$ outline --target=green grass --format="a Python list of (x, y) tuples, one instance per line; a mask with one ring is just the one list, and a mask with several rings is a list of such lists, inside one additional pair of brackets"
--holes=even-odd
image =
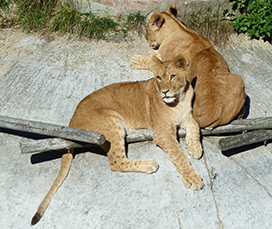
[[(59, 0), (0, 0), (0, 18), (0, 27), (8, 27), (12, 26), (17, 28), (21, 28), (27, 31), (45, 31), (74, 34), (80, 37), (85, 37), (97, 39), (105, 38), (109, 34), (123, 33), (125, 36), (128, 31), (135, 31), (141, 34), (145, 34), (145, 27), (147, 16), (138, 11), (116, 17), (108, 15), (104, 16), (99, 16), (91, 12), (87, 13), (81, 13), (72, 5), (67, 3), (71, 1)], [(179, 15), (178, 19), (182, 21), (185, 25), (201, 34), (210, 40), (213, 44), (218, 44), (226, 42), (228, 36), (233, 30), (230, 22), (223, 20), (222, 9), (225, 6), (220, 3), (215, 5), (212, 3), (198, 3), (196, 4), (187, 4), (179, 10)], [(16, 5), (14, 12), (9, 12), (13, 5)]]
[(27, 30), (38, 30), (39, 28), (43, 28), (47, 26), (52, 17), (52, 13), (54, 10), (58, 2), (57, 0), (22, 0), (20, 1), (14, 1), (19, 4), (17, 5), (19, 6), (18, 13), (18, 18), (20, 22), (21, 25)]
[[(21, 28), (27, 31), (46, 31), (75, 34), (80, 37), (86, 37), (100, 39), (104, 37), (109, 33), (122, 33), (126, 34), (129, 30), (139, 31), (143, 30), (144, 22), (147, 16), (142, 15), (140, 12), (130, 12), (129, 15), (123, 15), (119, 17), (108, 16), (100, 16), (96, 15), (91, 12), (87, 13), (80, 13), (77, 9), (70, 5), (67, 1), (49, 0), (0, 0), (0, 16), (1, 17), (0, 27), (7, 27), (14, 26), (17, 28)], [(10, 5), (16, 5), (16, 12), (12, 12), (15, 16), (9, 16)], [(9, 23), (5, 22), (9, 21)]]
[(246, 33), (252, 38), (257, 39), (261, 38), (265, 41), (272, 43), (272, 0), (232, 0), (232, 7), (227, 7), (223, 10), (225, 15), (228, 20), (232, 22), (233, 27), (236, 32), (241, 33)]
[(49, 22), (49, 27), (51, 31), (60, 31), (72, 33), (76, 33), (75, 32), (77, 25), (81, 23), (81, 16), (79, 12), (75, 9), (71, 7), (68, 4), (64, 6), (62, 5), (60, 5), (57, 11), (56, 10), (52, 16), (52, 19), (50, 23)]
[(187, 27), (201, 34), (214, 44), (219, 45), (227, 43), (229, 35), (235, 32), (229, 20), (225, 20), (223, 12), (224, 7), (226, 6), (225, 3), (217, 2), (212, 3), (206, 2), (200, 2), (191, 5), (187, 4), (182, 10), (181, 16), (178, 16), (179, 20), (183, 22)]
[(2, 18), (3, 15), (1, 14), (6, 13), (9, 11), (10, 0), (0, 0), (0, 8), (1, 8), (3, 12), (2, 11), (0, 15)]
[(99, 39), (104, 37), (105, 35), (111, 31), (118, 32), (118, 23), (112, 19), (108, 17), (100, 17), (95, 15), (91, 13), (87, 14), (80, 24), (79, 29), (78, 27), (77, 34), (80, 36), (88, 37), (93, 38)]

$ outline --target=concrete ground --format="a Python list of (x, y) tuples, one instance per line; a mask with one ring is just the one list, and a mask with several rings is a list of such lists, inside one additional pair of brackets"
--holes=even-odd
[[(109, 169), (107, 157), (90, 152), (80, 153), (75, 156), (69, 175), (54, 197), (40, 222), (32, 228), (46, 228), (69, 229), (80, 228), (123, 229), (154, 228), (163, 229), (167, 228), (174, 229), (183, 228), (188, 229), (201, 228), (205, 229), (222, 228), (251, 228), (266, 229), (272, 226), (272, 144), (251, 146), (227, 152), (221, 152), (217, 145), (220, 137), (203, 137), (204, 156), (199, 160), (190, 159), (193, 166), (201, 175), (205, 185), (202, 191), (193, 191), (184, 187), (180, 175), (165, 153), (152, 142), (129, 144), (128, 155), (131, 159), (152, 158), (158, 162), (160, 167), (157, 173), (150, 175), (135, 173), (125, 173), (113, 172)], [(143, 80), (152, 77), (152, 72), (130, 69), (129, 60), (133, 54), (147, 54), (149, 49), (147, 42), (135, 34), (125, 39), (120, 37), (119, 41), (89, 41), (51, 35), (28, 34), (8, 29), (0, 30), (0, 115), (63, 125), (67, 125), (79, 101), (94, 90), (115, 82), (134, 80)], [(38, 206), (54, 180), (59, 171), (61, 152), (52, 152), (30, 155), (20, 153), (19, 142), (27, 135), (0, 129), (0, 213), (1, 211), (0, 228), (26, 229), (31, 227), (30, 222)], [(246, 92), (250, 99), (249, 118), (272, 116), (272, 48), (270, 44), (259, 41), (252, 41), (243, 36), (231, 37), (231, 45), (218, 49), (228, 62), (232, 72), (242, 76), (246, 86)], [(181, 138), (181, 146), (187, 154), (185, 142)]]

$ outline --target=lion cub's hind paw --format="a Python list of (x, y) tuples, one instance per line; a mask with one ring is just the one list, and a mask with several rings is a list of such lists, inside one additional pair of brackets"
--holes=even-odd
[(186, 147), (188, 147), (188, 152), (191, 156), (192, 158), (196, 159), (200, 159), (202, 157), (203, 151), (202, 146), (200, 142), (194, 142), (194, 144), (190, 144)]
[(198, 190), (202, 189), (203, 185), (203, 183), (202, 179), (198, 173), (195, 170), (191, 169), (193, 170), (188, 173), (183, 175), (182, 176), (182, 180), (184, 184), (185, 187), (188, 188), (192, 189), (193, 190)]

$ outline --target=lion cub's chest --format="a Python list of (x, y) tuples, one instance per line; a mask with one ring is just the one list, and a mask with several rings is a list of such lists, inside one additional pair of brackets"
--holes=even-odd
[(175, 107), (169, 107), (169, 112), (172, 122), (177, 126), (181, 125), (183, 121), (185, 121), (192, 111), (191, 103), (192, 103), (193, 94), (193, 90), (190, 84), (189, 88), (186, 93), (185, 93), (183, 98), (181, 98), (182, 102), (181, 100)]
[(187, 105), (183, 103), (179, 103), (175, 108), (171, 108), (172, 118), (172, 122), (176, 125), (174, 126), (178, 126), (181, 125), (181, 124), (189, 115), (191, 111), (189, 107), (185, 106)]

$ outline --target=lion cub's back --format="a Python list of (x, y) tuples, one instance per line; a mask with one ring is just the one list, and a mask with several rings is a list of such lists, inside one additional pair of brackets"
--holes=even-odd
[(96, 91), (92, 93), (86, 97), (79, 103), (73, 116), (70, 123), (70, 126), (80, 128), (82, 128), (80, 122), (87, 119), (91, 118), (93, 114), (98, 115), (102, 112), (103, 109), (111, 110), (116, 112), (123, 118), (127, 125), (136, 128), (148, 128), (149, 126), (148, 122), (150, 94), (155, 93), (153, 86), (154, 79), (150, 79), (146, 81), (127, 82), (117, 83), (107, 86)]
[(82, 102), (83, 103), (94, 109), (99, 108), (105, 108), (121, 110), (126, 109), (137, 107), (138, 108), (142, 107), (144, 102), (147, 98), (150, 91), (150, 83), (154, 79), (149, 79), (151, 80), (145, 81), (127, 82), (117, 83), (107, 86), (96, 91), (87, 96)]

